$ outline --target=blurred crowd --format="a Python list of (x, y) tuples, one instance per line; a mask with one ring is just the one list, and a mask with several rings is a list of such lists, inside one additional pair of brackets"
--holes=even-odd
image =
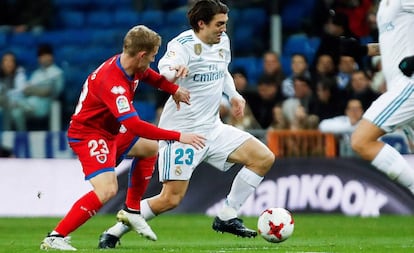
[[(352, 132), (364, 112), (375, 99), (386, 90), (386, 84), (382, 74), (380, 56), (370, 58), (356, 53), (341, 54), (339, 40), (341, 36), (355, 39), (365, 44), (363, 39), (368, 37), (373, 41), (377, 40), (377, 29), (375, 19), (378, 0), (315, 0), (313, 14), (310, 20), (304, 20), (297, 31), (283, 31), (283, 36), (296, 33), (305, 33), (309, 36), (318, 36), (320, 42), (313, 59), (301, 53), (293, 52), (290, 56), (289, 70), (283, 69), (280, 52), (266, 51), (261, 54), (263, 71), (254, 83), (249, 83), (248, 69), (237, 67), (231, 69), (236, 88), (246, 98), (246, 109), (244, 118), (238, 120), (232, 116), (229, 101), (223, 96), (220, 114), (224, 122), (246, 130), (317, 130), (328, 133), (333, 133), (339, 136)], [(1, 56), (0, 77), (0, 109), (1, 129), (21, 131), (32, 130), (50, 130), (51, 115), (54, 103), (64, 96), (65, 80), (64, 71), (54, 59), (54, 48), (46, 43), (37, 46), (38, 67), (28, 74), (26, 66), (19, 65), (13, 52), (6, 52)], [(35, 2), (26, 0), (2, 1), (0, 5), (0, 30), (15, 33), (31, 31), (38, 32), (49, 29), (53, 14), (53, 1), (44, 0)], [(137, 11), (147, 8), (177, 8), (184, 7), (182, 1), (131, 1)], [(243, 6), (237, 1), (224, 1), (231, 7), (269, 6), (268, 1), (243, 1)], [(157, 107), (157, 116), (166, 99), (165, 95), (151, 90), (151, 98)], [(277, 1), (277, 9), (283, 8), (290, 1)], [(64, 125), (61, 130), (67, 129)]]

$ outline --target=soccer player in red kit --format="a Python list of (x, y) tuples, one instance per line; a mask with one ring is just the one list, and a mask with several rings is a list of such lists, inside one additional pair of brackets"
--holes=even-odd
[[(118, 159), (130, 152), (139, 157), (148, 158), (147, 164), (155, 164), (156, 151), (152, 142), (157, 146), (156, 140), (171, 140), (193, 145), (196, 148), (203, 148), (205, 138), (197, 134), (176, 132), (159, 128), (140, 119), (132, 104), (134, 94), (140, 80), (172, 94), (177, 104), (178, 110), (180, 101), (189, 104), (189, 92), (168, 81), (162, 76), (149, 68), (149, 64), (153, 61), (161, 43), (161, 38), (157, 33), (140, 24), (129, 30), (124, 39), (122, 54), (114, 56), (106, 61), (93, 72), (86, 80), (68, 130), (69, 144), (80, 160), (86, 178), (93, 185), (93, 190), (83, 196), (75, 202), (70, 210), (54, 229), (42, 242), (40, 246), (41, 249), (76, 250), (70, 243), (67, 236), (96, 214), (103, 205), (115, 195), (118, 189), (117, 178), (114, 169)], [(157, 240), (151, 229), (135, 208), (127, 206), (126, 210), (120, 214), (119, 219), (130, 224), (137, 232), (151, 239)], [(186, 74), (186, 69), (180, 66), (176, 66), (177, 76)], [(150, 149), (140, 153), (135, 150), (128, 151), (133, 142), (134, 148)], [(147, 139), (135, 140), (140, 136)], [(133, 166), (139, 170), (139, 166)]]

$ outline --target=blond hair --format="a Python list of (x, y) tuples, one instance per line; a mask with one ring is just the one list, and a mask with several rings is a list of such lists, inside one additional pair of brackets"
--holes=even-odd
[(157, 47), (161, 46), (161, 38), (159, 34), (147, 27), (143, 25), (137, 25), (128, 31), (124, 38), (123, 47), (123, 52), (131, 56), (135, 56), (138, 52), (142, 51), (151, 52)]

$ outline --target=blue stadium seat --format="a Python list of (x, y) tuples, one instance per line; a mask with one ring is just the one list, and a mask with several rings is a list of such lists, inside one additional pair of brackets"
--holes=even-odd
[(182, 8), (177, 8), (179, 9), (172, 10), (167, 12), (166, 14), (165, 21), (165, 25), (170, 26), (174, 26), (178, 28), (178, 31), (181, 31), (190, 28), (190, 26), (187, 19), (186, 10)]
[(130, 28), (140, 23), (140, 16), (138, 12), (131, 9), (117, 9), (114, 13), (114, 24), (118, 27), (126, 29)]
[(88, 9), (90, 5), (90, 1), (82, 0), (54, 0), (53, 3), (55, 8), (58, 9), (78, 10), (84, 10)]
[(319, 45), (320, 41), (320, 39), (315, 37), (310, 38), (308, 37), (304, 34), (296, 34), (289, 36), (286, 40), (283, 46), (283, 50), (282, 51), (285, 56), (290, 56), (295, 53), (300, 53), (304, 55), (307, 59), (309, 63), (313, 62), (315, 54)]
[(312, 18), (313, 12), (315, 5), (316, 0), (291, 0), (286, 2), (280, 11), (280, 15), (282, 20), (282, 27), (285, 32), (299, 32), (301, 29), (304, 21), (308, 21)]
[(252, 57), (236, 57), (234, 58), (233, 58), (231, 63), (229, 67), (230, 71), (234, 70), (236, 68), (241, 68), (245, 70), (249, 84), (253, 86), (257, 84), (258, 79), (263, 70), (262, 62), (262, 58)]
[(251, 53), (253, 48), (252, 46), (254, 37), (258, 35), (255, 32), (255, 27), (251, 25), (245, 23), (243, 29), (235, 29), (233, 32), (233, 36), (231, 39), (231, 45), (232, 49), (238, 52), (245, 54), (249, 54)]
[(58, 31), (55, 33), (60, 34), (58, 35), (62, 37), (62, 42), (66, 45), (78, 45), (76, 46), (88, 45), (91, 41), (91, 35), (89, 31), (84, 29), (66, 29), (64, 30)]
[(16, 46), (29, 47), (35, 47), (36, 45), (36, 37), (33, 33), (29, 32), (25, 32), (21, 33), (14, 33), (10, 36), (9, 41), (10, 45)]
[(84, 12), (78, 11), (66, 10), (64, 10), (60, 12), (60, 21), (63, 27), (66, 28), (76, 29), (83, 28), (85, 24), (85, 16)]
[(156, 108), (155, 103), (148, 101), (138, 100), (140, 101), (135, 101), (133, 104), (138, 114), (141, 119), (149, 122), (153, 122), (155, 120), (156, 114)]
[(8, 42), (8, 36), (6, 32), (0, 32), (0, 48), (5, 48), (7, 46)]
[(141, 22), (150, 28), (156, 31), (157, 31), (162, 28), (162, 27), (164, 24), (164, 18), (165, 14), (163, 11), (159, 10), (151, 9), (153, 10), (146, 10), (141, 12), (140, 14), (141, 18)]
[(90, 28), (99, 28), (97, 29), (107, 28), (112, 26), (114, 22), (114, 16), (112, 11), (106, 11), (99, 10), (101, 11), (91, 11), (87, 13), (86, 18), (86, 26)]
[(120, 46), (121, 48), (125, 31), (130, 28), (126, 28), (122, 30), (118, 29), (92, 29), (89, 31), (91, 38), (91, 45), (98, 46), (110, 46), (108, 47)]
[(37, 43), (40, 44), (46, 43), (50, 44), (55, 47), (56, 46), (61, 46), (63, 42), (63, 37), (61, 33), (62, 32), (56, 31), (44, 31), (46, 32), (42, 32), (37, 38)]
[(241, 22), (245, 24), (248, 23), (256, 27), (256, 29), (259, 29), (264, 27), (268, 21), (268, 15), (265, 9), (263, 8), (245, 8), (240, 10), (240, 16), (236, 18), (241, 19)]
[(281, 66), (282, 66), (283, 73), (287, 76), (291, 75), (292, 71), (291, 66), (291, 55), (286, 55), (282, 54), (280, 57)]

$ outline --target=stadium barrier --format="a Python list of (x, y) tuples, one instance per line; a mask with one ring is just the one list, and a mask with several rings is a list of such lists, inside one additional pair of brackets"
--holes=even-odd
[[(373, 168), (368, 163), (356, 158), (278, 158), (273, 167), (254, 193), (247, 200), (240, 210), (240, 215), (251, 216), (258, 216), (266, 207), (284, 207), (295, 213), (332, 213), (353, 216), (375, 217), (385, 214), (414, 215), (414, 199), (411, 193), (395, 183)], [(6, 194), (0, 194), (0, 216), (62, 216), (67, 212), (75, 200), (91, 189), (89, 182), (85, 181), (79, 161), (75, 159), (28, 159), (0, 158), (0, 164), (2, 175), (0, 182), (0, 191)], [(213, 216), (221, 207), (228, 192), (233, 179), (241, 166), (237, 165), (226, 173), (220, 171), (207, 164), (203, 163), (198, 167), (191, 180), (187, 194), (181, 204), (171, 213), (202, 213)], [(118, 175), (119, 189), (118, 194), (101, 209), (99, 213), (116, 213), (123, 205), (128, 186), (128, 170), (131, 160), (127, 159), (115, 169)], [(156, 195), (161, 191), (161, 184), (157, 181), (159, 173), (155, 172), (145, 195), (147, 198)], [(404, 156), (412, 164), (414, 160), (414, 155)]]
[(269, 130), (267, 133), (266, 142), (271, 151), (278, 157), (327, 157), (333, 157), (337, 156), (337, 145), (335, 136), (330, 133), (323, 133), (317, 130)]

